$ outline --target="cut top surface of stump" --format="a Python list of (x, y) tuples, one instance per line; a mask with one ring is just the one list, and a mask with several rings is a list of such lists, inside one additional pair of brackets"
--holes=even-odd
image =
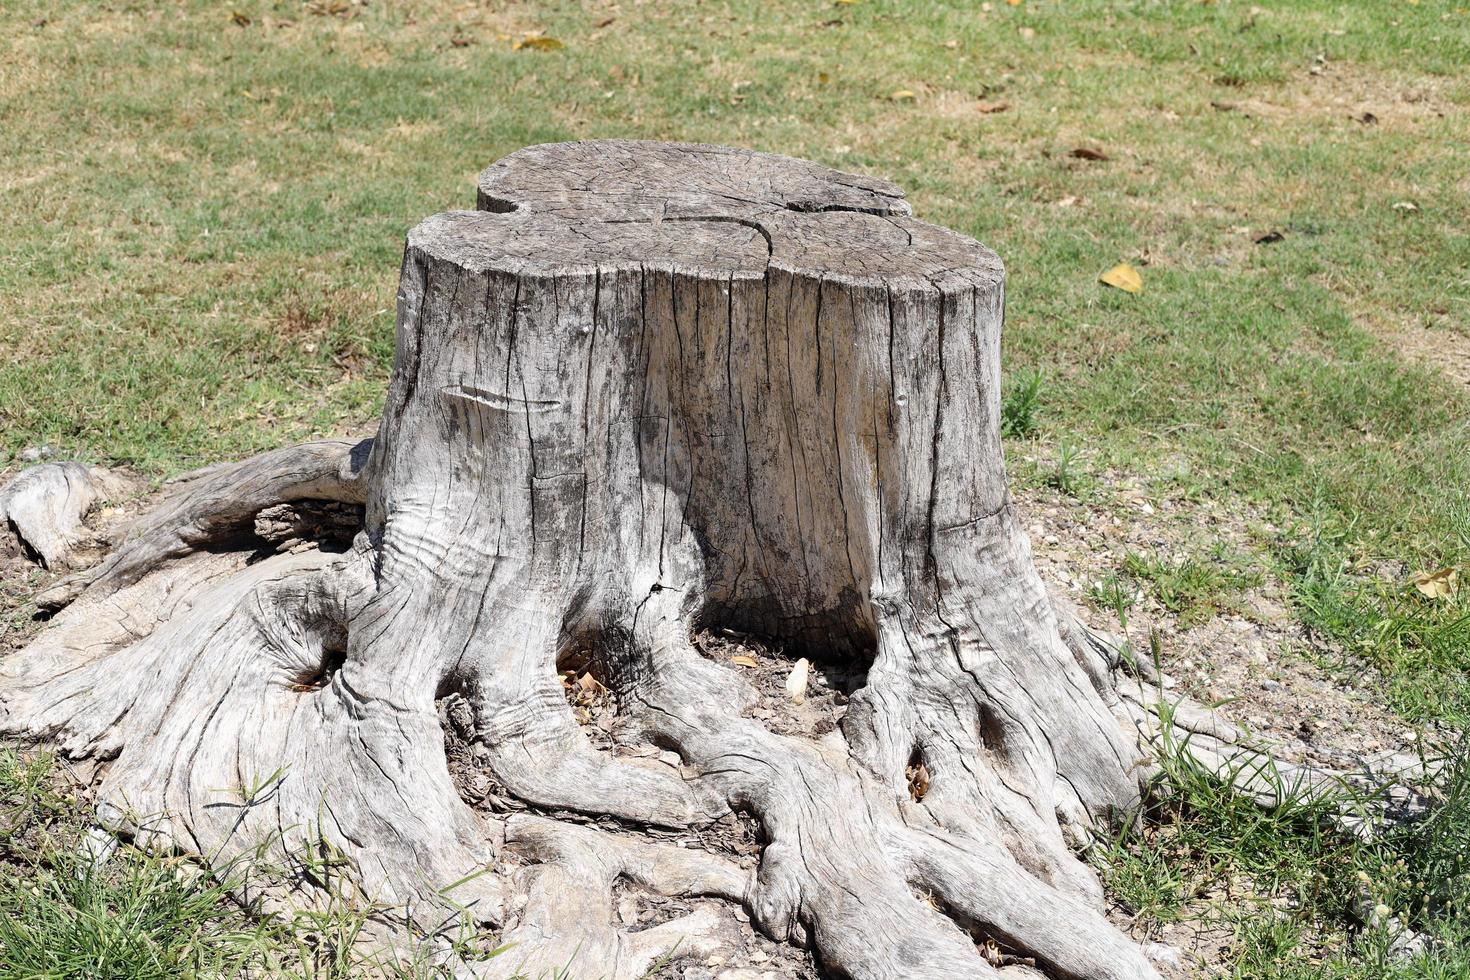
[(521, 275), (555, 274), (572, 270), (626, 266), (669, 267), (705, 275), (760, 278), (773, 266), (796, 274), (924, 291), (998, 287), (1004, 274), (999, 257), (975, 240), (912, 218), (900, 189), (884, 180), (844, 173), (784, 156), (706, 145), (609, 140), (538, 145), (506, 156), (486, 170), (479, 179), (479, 212), (448, 212), (426, 220), (409, 234), (409, 248), (476, 273), (500, 271)]

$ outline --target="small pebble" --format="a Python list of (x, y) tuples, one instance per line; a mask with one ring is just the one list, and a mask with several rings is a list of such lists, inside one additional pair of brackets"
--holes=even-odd
[(43, 444), (36, 446), (32, 446), (22, 450), (19, 455), (19, 459), (24, 462), (36, 462), (42, 459), (55, 455), (55, 449), (49, 444)]
[(1176, 948), (1167, 944), (1154, 942), (1147, 944), (1144, 948), (1145, 955), (1154, 962), (1173, 970), (1183, 969), (1185, 965), (1181, 952)]

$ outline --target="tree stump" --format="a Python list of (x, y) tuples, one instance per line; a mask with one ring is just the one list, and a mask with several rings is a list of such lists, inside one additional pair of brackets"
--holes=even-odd
[[(809, 945), (831, 975), (860, 978), (1000, 976), (1025, 959), (1047, 977), (1147, 979), (1153, 966), (1102, 914), (1099, 885), (1067, 844), (1100, 816), (1138, 800), (1142, 749), (1105, 655), (1048, 600), (1007, 493), (999, 430), (1003, 265), (979, 242), (914, 219), (898, 187), (789, 158), (709, 146), (609, 141), (535, 146), (500, 160), (480, 177), (479, 210), (437, 214), (410, 232), (401, 273), (395, 365), (376, 441), (291, 448), (188, 478), (104, 563), (47, 595), (61, 613), (29, 649), (0, 666), (7, 732), (56, 739), (67, 754), (110, 759), (102, 789), (113, 823), (222, 860), (270, 835), (283, 855), (323, 846), (345, 855), (364, 894), (421, 910), (440, 907), (443, 887), (518, 946), (479, 972), (557, 968), (574, 955), (578, 975), (635, 978), (663, 953), (717, 950), (730, 920), (703, 912), (640, 932), (621, 928), (611, 914), (613, 883), (742, 903), (762, 932)], [(758, 698), (739, 666), (699, 648), (697, 630), (750, 633), (825, 668), (866, 676), (833, 732), (783, 735), (750, 710)], [(256, 514), (303, 499), (364, 504), (362, 529), (347, 551), (309, 550), (247, 561)], [(528, 811), (507, 816), (472, 811), (451, 782), (436, 699), (463, 697), (480, 766)], [(559, 668), (579, 657), (615, 700), (620, 741), (678, 753), (678, 765), (612, 754), (590, 741), (565, 699)], [(728, 857), (661, 844), (644, 829), (703, 827), (738, 810), (761, 828), (760, 866), (752, 878)], [(614, 818), (617, 829), (579, 825), (572, 813)]]

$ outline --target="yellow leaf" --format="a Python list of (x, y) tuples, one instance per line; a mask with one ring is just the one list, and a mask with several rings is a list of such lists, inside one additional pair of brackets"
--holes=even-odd
[(759, 662), (753, 657), (746, 655), (736, 655), (731, 657), (731, 662), (740, 666), (752, 668), (759, 666)]
[(1117, 265), (1100, 276), (1100, 281), (1105, 284), (1129, 293), (1137, 293), (1142, 290), (1143, 284), (1140, 274), (1130, 265), (1123, 263)]
[(558, 50), (564, 47), (563, 42), (553, 37), (542, 35), (533, 35), (522, 38), (512, 45), (513, 50), (532, 50), (545, 51)]
[(1007, 3), (1012, 6), (1019, 6), (1022, 2), (1022, 0), (1007, 0)]
[(901, 89), (892, 93), (889, 97), (891, 101), (913, 101), (916, 97), (913, 91), (905, 89)]
[(1420, 593), (1432, 600), (1446, 599), (1452, 597), (1457, 589), (1457, 568), (1442, 568), (1433, 572), (1422, 572), (1413, 576), (1413, 584)]

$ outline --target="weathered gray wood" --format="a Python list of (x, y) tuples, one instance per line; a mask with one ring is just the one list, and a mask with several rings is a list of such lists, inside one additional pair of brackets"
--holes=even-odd
[[(5, 730), (56, 738), (70, 753), (115, 756), (102, 790), (116, 821), (215, 856), (234, 854), (270, 832), (286, 852), (324, 840), (353, 858), (357, 884), (379, 900), (435, 904), (440, 887), (486, 866), (497, 869), (455, 892), (544, 966), (585, 940), (578, 971), (630, 978), (683, 935), (685, 949), (706, 949), (732, 921), (706, 915), (635, 936), (607, 919), (607, 890), (619, 875), (651, 889), (743, 900), (755, 925), (776, 938), (810, 943), (834, 975), (863, 978), (999, 976), (975, 944), (988, 938), (1054, 977), (1150, 978), (1154, 967), (1101, 913), (1099, 884), (1069, 848), (1097, 816), (1138, 799), (1143, 748), (1106, 656), (1047, 599), (1007, 493), (999, 436), (999, 343), (1004, 307), (1002, 263), (977, 241), (913, 219), (897, 187), (787, 158), (705, 146), (610, 141), (533, 147), (498, 162), (480, 177), (480, 211), (437, 214), (409, 233), (400, 282), (397, 354), (381, 423), (366, 464), (344, 443), (299, 447), (189, 479), (103, 566), (56, 599), (75, 601), (27, 652), (0, 666)], [(700, 654), (690, 634), (707, 625), (757, 633), (815, 661), (867, 670), (837, 730), (812, 739), (779, 733), (747, 711), (756, 694), (736, 667)], [(365, 502), (365, 527), (345, 555), (309, 551), (246, 564), (219, 552), (266, 508), (304, 498)], [(572, 811), (620, 818), (626, 830), (602, 836), (549, 817), (483, 817), (461, 802), (449, 777), (434, 700), (452, 691), (467, 699), (485, 767), (512, 796), (547, 815)], [(680, 765), (612, 755), (588, 740), (563, 696), (558, 659), (589, 648), (619, 707), (619, 738), (677, 752)], [(765, 840), (754, 881), (717, 859), (682, 859), (639, 838), (639, 826), (702, 826), (737, 808), (756, 814)], [(906, 771), (922, 761), (931, 783), (920, 801), (910, 797)], [(531, 872), (498, 863), (519, 852)]]
[(175, 481), (176, 492), (130, 527), (114, 552), (98, 566), (58, 582), (38, 598), (38, 604), (47, 609), (60, 609), (87, 589), (98, 599), (134, 582), (162, 564), (207, 547), (225, 545), (249, 531), (257, 514), (274, 505), (297, 500), (326, 500), (362, 503), (365, 491), (357, 477), (370, 452), (371, 441), (328, 440), (272, 451), (239, 463), (213, 466)]
[(25, 470), (0, 488), (0, 535), (12, 530), (20, 543), (34, 554), (45, 567), (54, 569), (66, 566), (74, 548), (86, 538), (82, 521), (97, 503), (126, 489), (126, 481), (103, 469), (74, 462), (45, 463)]

